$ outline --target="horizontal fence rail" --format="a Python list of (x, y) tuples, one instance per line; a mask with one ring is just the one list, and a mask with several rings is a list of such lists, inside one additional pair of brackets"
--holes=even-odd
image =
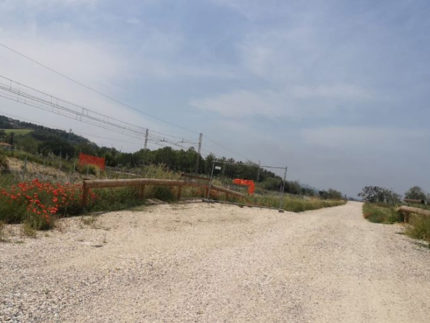
[(424, 216), (430, 216), (430, 210), (427, 210), (419, 208), (404, 206), (402, 206), (398, 208), (397, 211), (405, 215), (404, 218), (404, 222), (408, 222), (409, 220), (409, 215), (412, 213)]
[(106, 188), (129, 187), (135, 187), (139, 188), (139, 195), (143, 197), (146, 184), (147, 186), (162, 186), (177, 187), (177, 198), (180, 199), (181, 195), (182, 187), (186, 186), (191, 187), (200, 187), (206, 189), (206, 197), (209, 193), (209, 189), (215, 191), (225, 193), (226, 197), (233, 196), (240, 198), (245, 198), (245, 195), (241, 193), (222, 187), (215, 185), (211, 185), (208, 183), (195, 182), (187, 180), (170, 180), (164, 179), (142, 178), (135, 179), (116, 179), (94, 180), (84, 180), (83, 185), (82, 206), (85, 208), (88, 202), (89, 190), (92, 188)]
[(425, 200), (415, 199), (404, 199), (404, 202), (408, 203), (419, 204), (426, 204), (426, 201)]

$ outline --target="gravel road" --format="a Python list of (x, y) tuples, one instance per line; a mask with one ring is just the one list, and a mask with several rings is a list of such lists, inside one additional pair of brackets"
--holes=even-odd
[(16, 243), (0, 243), (0, 321), (26, 321), (47, 322), (66, 321), (89, 322), (181, 321), (214, 322), (223, 321), (296, 322), (430, 322), (430, 251), (403, 235), (401, 225), (383, 225), (368, 223), (361, 215), (361, 203), (350, 202), (343, 206), (301, 213), (280, 213), (268, 210), (209, 204), (159, 205), (136, 211), (111, 212), (94, 218), (73, 218), (60, 220), (60, 230), (40, 234), (37, 239), (26, 238)]

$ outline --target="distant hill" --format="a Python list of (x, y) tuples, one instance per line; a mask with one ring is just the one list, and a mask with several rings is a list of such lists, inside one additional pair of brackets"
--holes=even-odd
[(90, 143), (89, 140), (81, 136), (62, 130), (49, 128), (43, 126), (17, 120), (0, 115), (0, 129), (5, 130), (6, 134), (10, 134), (12, 131), (16, 136), (21, 135), (28, 135), (31, 131), (34, 135), (35, 139), (45, 140), (51, 137), (55, 137), (63, 139), (73, 144), (86, 143)]

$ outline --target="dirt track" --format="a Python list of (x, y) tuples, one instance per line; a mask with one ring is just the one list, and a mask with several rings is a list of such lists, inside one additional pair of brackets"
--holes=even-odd
[(150, 207), (143, 212), (115, 212), (100, 216), (93, 224), (77, 218), (62, 221), (63, 232), (52, 232), (37, 239), (26, 239), (23, 244), (0, 243), (0, 322), (7, 319), (28, 321), (226, 321), (347, 322), (428, 322), (430, 317), (430, 250), (419, 246), (404, 235), (398, 234), (404, 229), (399, 225), (388, 226), (368, 223), (361, 217), (361, 203), (349, 203), (343, 206), (298, 214), (218, 205), (197, 204)]

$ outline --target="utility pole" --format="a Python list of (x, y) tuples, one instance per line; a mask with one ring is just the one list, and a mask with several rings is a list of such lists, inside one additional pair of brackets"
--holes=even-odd
[(284, 172), (283, 180), (281, 184), (280, 191), (280, 199), (279, 212), (284, 212), (283, 207), (284, 198), (284, 194), (286, 178), (287, 171), (288, 167), (285, 167)]
[(145, 150), (147, 149), (148, 139), (149, 133), (149, 129), (146, 129), (145, 134), (144, 148)]
[(199, 137), (198, 148), (197, 155), (195, 172), (198, 173), (199, 171), (199, 166), (201, 151), (202, 142), (203, 134), (201, 133), (200, 132)]

